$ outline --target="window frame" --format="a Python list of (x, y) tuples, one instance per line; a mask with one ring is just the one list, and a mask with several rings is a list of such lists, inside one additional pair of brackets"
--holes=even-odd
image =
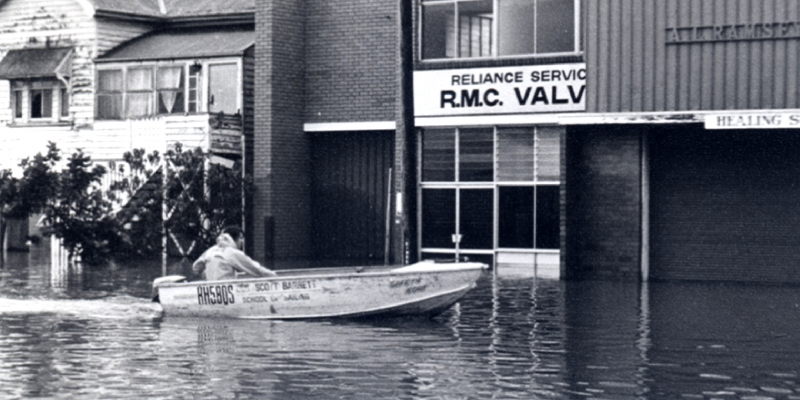
[[(98, 69), (95, 75), (96, 82), (95, 80), (96, 87), (95, 96), (94, 115), (96, 119), (103, 120), (117, 120), (124, 119), (125, 115), (124, 111), (125, 75), (125, 69), (120, 67), (116, 67), (114, 68), (106, 68)], [(109, 117), (101, 116), (100, 113), (99, 101), (100, 97), (111, 97), (118, 98), (119, 108), (119, 115)], [(119, 90), (101, 90), (100, 84), (101, 80), (100, 75), (105, 72), (119, 72), (119, 83), (115, 86), (119, 87)]]
[[(231, 64), (235, 65), (237, 72), (235, 89), (237, 106), (240, 111), (243, 106), (243, 60), (238, 57), (225, 57), (200, 60), (195, 59), (173, 60), (159, 60), (143, 62), (118, 62), (100, 63), (96, 65), (95, 77), (98, 89), (95, 93), (95, 110), (94, 115), (96, 120), (107, 121), (181, 115), (209, 113), (208, 95), (210, 91), (209, 84), (209, 72), (211, 66), (223, 64)], [(128, 116), (128, 93), (144, 93), (144, 91), (131, 91), (127, 89), (128, 77), (128, 71), (136, 68), (146, 68), (151, 70), (153, 80), (152, 89), (146, 92), (152, 93), (150, 100), (152, 113), (141, 116)], [(158, 88), (158, 74), (160, 69), (181, 67), (181, 78), (180, 89), (176, 89), (181, 95), (181, 107), (175, 107), (171, 113), (162, 112), (160, 104), (160, 92), (167, 90)], [(122, 108), (118, 117), (100, 117), (97, 100), (100, 96), (117, 94), (121, 96)], [(102, 71), (114, 71), (121, 71), (122, 87), (121, 92), (100, 92), (99, 87), (99, 76)]]
[[(540, 153), (542, 141), (552, 141), (554, 132), (559, 136), (563, 133), (552, 131), (560, 127), (543, 124), (541, 125), (484, 125), (438, 126), (421, 127), (417, 132), (417, 191), (417, 221), (419, 228), (417, 240), (420, 245), (420, 253), (449, 253), (454, 251), (458, 254), (472, 251), (461, 247), (456, 243), (453, 248), (447, 247), (427, 247), (421, 246), (426, 235), (423, 215), (426, 211), (424, 200), (425, 192), (429, 190), (455, 190), (455, 228), (458, 234), (465, 233), (461, 229), (459, 212), (461, 192), (465, 190), (484, 189), (493, 189), (494, 197), (492, 231), (493, 243), (491, 248), (475, 251), (539, 253), (558, 253), (560, 244), (560, 236), (552, 228), (559, 225), (559, 221), (553, 222), (554, 213), (541, 213), (550, 203), (546, 203), (547, 196), (539, 197), (541, 193), (551, 194), (560, 192), (561, 182), (561, 147), (560, 138), (557, 147), (559, 155), (554, 161), (548, 152)], [(505, 209), (500, 209), (501, 193), (514, 188), (531, 188), (534, 202), (530, 205), (532, 242), (526, 247), (508, 247), (501, 244), (501, 219), (506, 218)], [(477, 181), (460, 179), (462, 158), (461, 133), (476, 129), (491, 129), (492, 151), (492, 179)], [(500, 155), (501, 149), (501, 134), (514, 131), (530, 135), (530, 148), (531, 156), (530, 175), (520, 175), (520, 180), (501, 173), (503, 159)], [(438, 170), (452, 171), (453, 176), (450, 180), (432, 179), (425, 179), (425, 160), (432, 160), (441, 164), (441, 154), (444, 154), (453, 167)], [(438, 157), (425, 157), (425, 134), (431, 130), (437, 135), (436, 146), (430, 147)], [(453, 131), (452, 136), (445, 139), (453, 142), (451, 147), (442, 146), (444, 133)], [(552, 174), (545, 165), (557, 168), (556, 174)], [(436, 178), (442, 175), (433, 174)]]
[[(156, 65), (154, 69), (154, 76), (155, 82), (154, 86), (155, 96), (155, 107), (154, 111), (155, 115), (173, 115), (186, 114), (188, 107), (188, 101), (187, 97), (189, 92), (188, 83), (187, 65), (185, 64), (170, 64)], [(159, 73), (163, 70), (176, 69), (180, 69), (179, 86), (176, 88), (161, 88), (159, 85)], [(180, 107), (178, 107), (178, 103), (174, 103), (172, 111), (166, 112), (161, 112), (162, 97), (162, 93), (170, 92), (175, 93), (175, 101), (180, 100)]]
[[(492, 11), (493, 19), (491, 25), (491, 56), (466, 57), (458, 56), (453, 57), (425, 58), (424, 17), (424, 7), (432, 5), (442, 6), (440, 5), (453, 4), (454, 10), (454, 20), (457, 28), (459, 22), (455, 21), (455, 17), (459, 15), (458, 3), (475, 2), (480, 0), (420, 0), (417, 9), (418, 20), (416, 37), (417, 43), (417, 59), (422, 62), (428, 63), (455, 62), (461, 62), (479, 60), (495, 60), (529, 58), (542, 58), (562, 56), (579, 55), (583, 53), (581, 13), (582, 0), (572, 0), (574, 5), (573, 14), (574, 34), (572, 51), (541, 53), (506, 55), (498, 55), (499, 46), (498, 7), (500, 0), (492, 0)], [(460, 53), (459, 28), (454, 31), (455, 53)]]
[[(14, 124), (51, 124), (68, 121), (69, 117), (69, 94), (70, 88), (62, 81), (55, 78), (42, 78), (38, 79), (13, 79), (9, 81), (11, 117)], [(34, 113), (33, 102), (35, 93), (41, 93), (43, 102), (38, 103), (40, 108), (38, 113)], [(62, 110), (66, 110), (66, 114), (62, 114)], [(61, 93), (67, 92), (66, 97)]]
[[(123, 75), (123, 100), (122, 119), (129, 119), (144, 118), (156, 115), (156, 105), (155, 74), (156, 68), (148, 65), (135, 65), (125, 68)], [(131, 84), (131, 70), (149, 71), (149, 88), (142, 89), (136, 88), (130, 88)], [(143, 95), (147, 97), (147, 108), (148, 112), (140, 115), (131, 115), (131, 102), (133, 99), (132, 95)]]

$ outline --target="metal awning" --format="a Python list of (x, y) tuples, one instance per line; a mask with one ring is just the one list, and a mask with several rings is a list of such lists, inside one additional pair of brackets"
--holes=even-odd
[(9, 80), (16, 79), (53, 78), (57, 78), (62, 79), (71, 75), (72, 48), (37, 48), (35, 49), (28, 49), (10, 50), (0, 62), (0, 79), (5, 79)]
[(251, 30), (221, 31), (159, 32), (141, 37), (118, 46), (96, 60), (97, 63), (116, 62), (168, 60), (233, 56), (239, 56), (255, 43), (255, 32)]

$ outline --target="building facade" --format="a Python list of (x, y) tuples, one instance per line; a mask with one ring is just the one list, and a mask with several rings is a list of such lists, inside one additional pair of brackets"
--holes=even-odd
[(586, 106), (587, 72), (584, 56), (582, 2), (577, 0), (483, 1), (461, 1), (420, 0), (415, 2), (414, 107), (418, 138), (418, 238), (420, 255), (425, 258), (467, 258), (484, 260), (502, 270), (520, 268), (539, 277), (558, 278), (562, 275), (560, 258), (563, 239), (561, 227), (562, 166), (561, 157), (566, 128), (558, 124), (562, 116), (583, 112)]
[(406, 263), (420, 258), (475, 259), (494, 264), (527, 269), (542, 277), (561, 277), (562, 219), (562, 149), (567, 128), (559, 125), (560, 115), (584, 112), (587, 70), (583, 59), (582, 4), (577, 0), (487, 1), (418, 1), (292, 2), (258, 1), (256, 9), (256, 97), (254, 250), (256, 257), (268, 261), (311, 260), (325, 264)]
[[(278, 266), (303, 265), (369, 264), (382, 263), (394, 253), (386, 248), (398, 237), (396, 232), (386, 232), (390, 186), (399, 185), (395, 166), (396, 137), (403, 137), (396, 119), (399, 113), (398, 86), (399, 2), (388, 0), (347, 2), (312, 0), (302, 2), (257, 0), (256, 5), (256, 97), (254, 182), (256, 187), (252, 249), (256, 258), (268, 263), (281, 262)], [(397, 225), (392, 221), (390, 231)]]
[(707, 280), (785, 282), (800, 282), (797, 227), (800, 210), (798, 203), (798, 106), (800, 99), (798, 88), (797, 45), (800, 38), (800, 8), (796, 2), (787, 0), (770, 1), (746, 0), (737, 2), (622, 0), (605, 2), (586, 2), (586, 59), (588, 74), (586, 113), (560, 120), (567, 128), (565, 152), (565, 270), (567, 278), (606, 277), (652, 280)]

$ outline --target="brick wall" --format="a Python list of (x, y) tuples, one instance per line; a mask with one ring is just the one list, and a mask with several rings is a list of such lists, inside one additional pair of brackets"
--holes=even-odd
[(306, 62), (305, 79), (306, 107), (305, 118), (309, 122), (395, 121), (395, 114), (397, 65), (396, 61), (397, 35), (397, 2), (393, 0), (352, 0), (348, 1), (306, 0)]
[(641, 136), (631, 128), (622, 126), (572, 127), (567, 134), (564, 178), (565, 204), (564, 254), (566, 279), (591, 279), (602, 278), (625, 279), (638, 279), (640, 271), (641, 221)]
[[(255, 182), (253, 243), (255, 258), (265, 261), (269, 251), (273, 249), (275, 259), (307, 258), (309, 251), (310, 198), (309, 153), (307, 138), (303, 131), (304, 85), (305, 2), (256, 0), (255, 124), (254, 146), (255, 154), (254, 177)], [(269, 235), (265, 228), (265, 220), (268, 216), (274, 218), (274, 233), (272, 245), (268, 246)]]

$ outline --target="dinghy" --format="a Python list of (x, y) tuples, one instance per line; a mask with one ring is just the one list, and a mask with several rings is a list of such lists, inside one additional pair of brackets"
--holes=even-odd
[(448, 309), (474, 287), (487, 265), (474, 262), (445, 262), (423, 261), (418, 263), (397, 268), (368, 267), (331, 268), (276, 271), (277, 277), (254, 278), (218, 281), (187, 281), (183, 276), (169, 276), (156, 279), (153, 284), (156, 301), (160, 302), (166, 317), (211, 317), (253, 319), (279, 319), (352, 318), (382, 316), (434, 316)]

